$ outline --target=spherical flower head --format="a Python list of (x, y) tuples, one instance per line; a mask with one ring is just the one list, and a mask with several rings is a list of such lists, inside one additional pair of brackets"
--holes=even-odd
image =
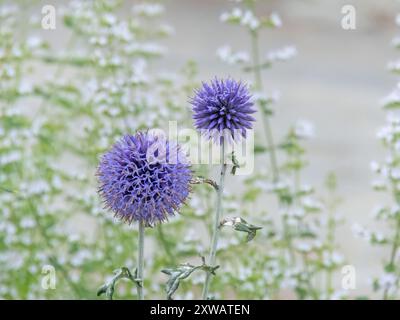
[(182, 150), (175, 144), (162, 137), (147, 133), (140, 132), (135, 135), (126, 135), (119, 141), (106, 153), (102, 157), (98, 168), (99, 192), (107, 208), (111, 209), (117, 217), (126, 222), (143, 221), (147, 227), (157, 223), (166, 221), (168, 217), (174, 215), (188, 196), (190, 191), (190, 183), (192, 176), (189, 164)]
[(225, 80), (216, 78), (209, 83), (203, 83), (201, 88), (195, 91), (195, 95), (190, 102), (193, 107), (194, 126), (206, 136), (218, 142), (229, 140), (237, 141), (242, 137), (246, 138), (246, 131), (252, 128), (252, 123), (256, 120), (251, 116), (255, 111), (248, 88), (242, 82), (238, 82), (232, 79)]

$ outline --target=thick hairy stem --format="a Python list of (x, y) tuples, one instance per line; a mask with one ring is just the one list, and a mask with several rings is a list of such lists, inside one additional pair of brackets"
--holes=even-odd
[[(210, 266), (214, 266), (216, 262), (216, 256), (219, 234), (220, 229), (219, 227), (221, 219), (222, 211), (222, 199), (223, 195), (224, 185), (226, 170), (227, 165), (225, 163), (225, 145), (224, 140), (221, 145), (221, 166), (219, 186), (217, 193), (217, 207), (215, 215), (215, 218), (213, 226), (213, 233), (212, 237), (210, 253), (209, 258), (209, 262), (208, 262)], [(210, 285), (212, 275), (209, 271), (206, 276), (205, 283), (203, 289), (202, 297), (204, 300), (208, 298), (209, 287)]]
[(144, 262), (144, 237), (145, 225), (144, 221), (140, 221), (139, 226), (138, 248), (138, 254), (137, 277), (139, 281), (139, 283), (137, 287), (138, 300), (144, 300), (143, 288), (144, 284), (143, 278)]

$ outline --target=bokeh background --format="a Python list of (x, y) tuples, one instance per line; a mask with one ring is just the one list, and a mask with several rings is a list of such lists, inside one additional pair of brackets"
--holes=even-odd
[[(396, 58), (396, 51), (389, 45), (397, 30), (394, 22), (398, 6), (396, 1), (316, 1), (261, 1), (266, 12), (276, 11), (282, 16), (283, 28), (262, 35), (261, 48), (266, 52), (271, 49), (293, 44), (298, 49), (298, 56), (287, 63), (275, 67), (265, 73), (265, 87), (271, 92), (278, 90), (282, 96), (276, 107), (276, 116), (273, 122), (273, 130), (282, 137), (289, 123), (299, 118), (311, 120), (315, 127), (315, 137), (307, 143), (310, 166), (306, 170), (305, 179), (313, 185), (321, 186), (324, 176), (332, 170), (337, 174), (340, 194), (343, 200), (339, 210), (348, 222), (339, 232), (339, 241), (348, 260), (357, 269), (357, 292), (361, 293), (369, 287), (368, 279), (371, 274), (379, 272), (380, 263), (388, 253), (376, 248), (371, 248), (366, 242), (355, 239), (352, 227), (354, 223), (373, 224), (373, 208), (384, 201), (379, 193), (374, 192), (371, 187), (373, 176), (370, 169), (370, 161), (384, 159), (384, 151), (376, 137), (376, 133), (386, 119), (380, 107), (380, 100), (395, 87), (396, 78), (387, 72), (387, 62)], [(176, 28), (176, 36), (170, 42), (170, 64), (190, 56), (199, 62), (199, 71), (206, 79), (215, 75), (235, 75), (234, 71), (218, 61), (214, 50), (224, 44), (231, 44), (234, 49), (246, 48), (250, 46), (246, 32), (219, 23), (219, 17), (226, 7), (226, 1), (170, 1), (168, 15)], [(357, 30), (343, 30), (341, 26), (341, 7), (348, 4), (354, 5), (357, 13)], [(188, 12), (198, 12), (194, 16)]]
[[(339, 230), (338, 241), (347, 262), (355, 266), (357, 271), (357, 287), (353, 295), (362, 294), (370, 291), (369, 277), (381, 271), (381, 262), (390, 253), (380, 248), (375, 248), (353, 236), (352, 224), (377, 225), (372, 216), (373, 207), (388, 200), (371, 189), (373, 176), (370, 170), (370, 161), (384, 159), (384, 151), (376, 137), (377, 130), (384, 122), (385, 116), (380, 107), (380, 99), (394, 88), (396, 78), (387, 71), (387, 63), (397, 57), (394, 49), (390, 46), (391, 40), (396, 34), (395, 18), (399, 5), (396, 1), (352, 0), (347, 1), (309, 0), (263, 0), (258, 2), (258, 10), (262, 13), (278, 12), (283, 22), (282, 28), (263, 32), (260, 37), (260, 50), (264, 52), (287, 45), (295, 45), (299, 55), (285, 63), (279, 64), (264, 72), (264, 85), (268, 94), (279, 90), (281, 98), (274, 108), (276, 112), (272, 124), (277, 140), (283, 137), (289, 125), (298, 119), (307, 119), (315, 125), (315, 136), (306, 142), (309, 164), (302, 176), (304, 180), (318, 188), (322, 186), (325, 176), (330, 172), (336, 172), (338, 183), (338, 192), (342, 200), (338, 210), (347, 221)], [(152, 66), (151, 72), (160, 72), (180, 69), (184, 61), (193, 60), (198, 64), (198, 79), (209, 79), (215, 76), (231, 76), (249, 80), (240, 70), (222, 63), (216, 55), (216, 50), (227, 43), (238, 51), (251, 47), (247, 33), (238, 27), (222, 24), (219, 19), (222, 12), (235, 5), (235, 1), (213, 0), (166, 0), (165, 20), (174, 27), (174, 35), (162, 41), (168, 48), (167, 54)], [(38, 34), (46, 40), (55, 51), (63, 52), (70, 32), (59, 22), (56, 30), (37, 30)], [(352, 4), (356, 9), (356, 30), (343, 30), (341, 26), (342, 5)], [(44, 4), (51, 4), (51, 1), (38, 2), (30, 5), (23, 14), (27, 17), (39, 13)], [(277, 205), (266, 198), (255, 205), (266, 209), (273, 215)], [(44, 66), (41, 73), (36, 75), (35, 81), (42, 82), (55, 70)], [(54, 7), (65, 5), (68, 1), (54, 1)], [(228, 183), (228, 188), (235, 193), (235, 183)], [(136, 1), (127, 1), (126, 6), (131, 6)], [(68, 166), (76, 166), (67, 159)], [(255, 166), (264, 165), (259, 160)], [(340, 283), (340, 273), (335, 280)]]

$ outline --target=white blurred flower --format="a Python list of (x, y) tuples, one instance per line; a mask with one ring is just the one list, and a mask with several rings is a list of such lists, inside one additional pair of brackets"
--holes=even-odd
[(33, 219), (29, 217), (24, 217), (26, 218), (21, 219), (20, 224), (21, 227), (25, 229), (27, 229), (32, 228), (36, 226), (36, 223), (34, 219), (33, 221)]
[(0, 164), (3, 165), (9, 164), (12, 163), (17, 162), (22, 159), (22, 156), (20, 151), (15, 150), (1, 155), (0, 156)]
[(114, 25), (117, 21), (117, 19), (113, 14), (107, 13), (103, 16), (104, 21), (108, 24), (110, 25)]
[(52, 178), (52, 182), (51, 182), (53, 187), (58, 190), (62, 188), (62, 182), (61, 178), (57, 175)]
[(395, 47), (399, 47), (400, 45), (400, 37), (396, 37), (392, 39), (392, 45)]
[(161, 4), (155, 3), (143, 3), (135, 5), (132, 8), (132, 12), (135, 14), (149, 17), (153, 17), (158, 16), (164, 12), (164, 8)]
[(295, 125), (295, 126), (294, 130), (296, 135), (298, 138), (307, 139), (312, 138), (314, 135), (314, 127), (312, 123), (306, 120), (298, 120)]
[(366, 229), (360, 225), (358, 224), (353, 224), (352, 229), (352, 231), (355, 236), (368, 241), (371, 239), (371, 233)]
[(297, 51), (296, 47), (292, 46), (287, 46), (282, 48), (272, 51), (267, 54), (266, 58), (269, 62), (284, 61), (291, 59), (297, 55)]
[(300, 242), (295, 245), (295, 246), (297, 250), (303, 253), (307, 253), (311, 251), (312, 250), (312, 246), (308, 243), (304, 242)]
[(372, 172), (378, 173), (380, 171), (380, 167), (379, 163), (375, 162), (377, 161), (373, 161), (370, 163), (370, 167), (371, 171), (374, 171)]
[(270, 16), (270, 20), (273, 26), (278, 27), (282, 27), (283, 24), (281, 19), (279, 15), (275, 12), (273, 12)]
[(306, 197), (301, 200), (302, 204), (306, 209), (313, 210), (323, 210), (324, 208), (323, 204), (315, 199), (311, 197)]
[(390, 172), (391, 178), (394, 180), (400, 180), (400, 168), (392, 168)]
[(245, 11), (241, 19), (241, 23), (242, 25), (247, 27), (252, 30), (256, 30), (260, 25), (260, 23), (258, 19), (254, 14), (252, 11), (248, 10), (246, 11)]
[[(398, 83), (395, 89), (386, 96), (385, 97), (381, 99), (381, 105), (385, 107), (386, 106), (391, 106), (389, 105), (400, 103), (400, 83)], [(389, 68), (399, 67), (400, 69), (400, 66), (395, 66), (391, 63), (390, 65), (389, 63)]]
[(71, 264), (76, 267), (81, 266), (85, 261), (86, 260), (92, 257), (92, 253), (87, 249), (82, 249), (77, 252), (77, 253), (73, 255), (70, 261)]
[(263, 92), (254, 92), (253, 96), (254, 102), (256, 102), (262, 104), (276, 103), (280, 98), (280, 92), (278, 91), (274, 91), (270, 94), (267, 94)]
[(18, 92), (21, 94), (28, 94), (32, 92), (33, 91), (33, 87), (31, 83), (27, 81), (21, 81), (18, 87)]
[(8, 5), (4, 5), (0, 6), (0, 17), (4, 18), (5, 17), (14, 15), (18, 10), (18, 7), (16, 5), (6, 4)]
[(387, 68), (390, 71), (395, 72), (399, 72), (400, 70), (400, 60), (395, 60), (397, 61), (392, 61), (388, 63)]
[(227, 46), (220, 47), (217, 51), (217, 55), (220, 60), (229, 64), (232, 65), (238, 64), (245, 63), (249, 62), (249, 56), (247, 52), (241, 51), (237, 52), (233, 52), (230, 46), (226, 45)]
[(243, 14), (242, 10), (241, 9), (236, 7), (230, 12), (223, 12), (220, 17), (220, 19), (223, 23), (224, 22), (231, 20), (240, 20)]
[(395, 287), (397, 283), (397, 277), (395, 274), (391, 273), (386, 273), (382, 275), (381, 275), (379, 279), (379, 283), (380, 287), (387, 290), (391, 289)]
[(323, 263), (325, 267), (333, 267), (333, 266), (341, 264), (344, 260), (342, 255), (337, 252), (333, 252), (331, 253), (327, 251), (324, 251), (322, 256), (323, 260)]
[(42, 39), (36, 36), (32, 36), (28, 38), (26, 43), (29, 49), (35, 49), (37, 48), (43, 43)]
[(27, 184), (25, 183), (21, 184), (21, 189), (25, 192), (30, 195), (34, 195), (39, 194), (46, 193), (50, 191), (50, 187), (46, 180), (37, 180)]

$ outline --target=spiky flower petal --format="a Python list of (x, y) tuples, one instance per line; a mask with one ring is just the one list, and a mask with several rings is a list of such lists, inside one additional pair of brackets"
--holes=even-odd
[(193, 117), (195, 127), (208, 137), (220, 141), (227, 138), (231, 138), (237, 141), (241, 136), (246, 137), (246, 131), (252, 128), (252, 123), (256, 120), (251, 116), (255, 111), (248, 88), (242, 82), (238, 82), (232, 79), (225, 80), (216, 78), (209, 83), (203, 83), (201, 88), (195, 91), (195, 95), (190, 102), (193, 107)]
[(188, 196), (190, 191), (190, 181), (192, 176), (189, 164), (180, 148), (164, 138), (147, 133), (140, 132), (135, 135), (126, 135), (119, 141), (106, 153), (102, 157), (98, 169), (98, 175), (100, 187), (99, 192), (103, 199), (107, 208), (111, 209), (117, 217), (126, 222), (139, 221), (144, 221), (146, 225), (150, 226), (158, 222), (164, 222), (177, 211)]

